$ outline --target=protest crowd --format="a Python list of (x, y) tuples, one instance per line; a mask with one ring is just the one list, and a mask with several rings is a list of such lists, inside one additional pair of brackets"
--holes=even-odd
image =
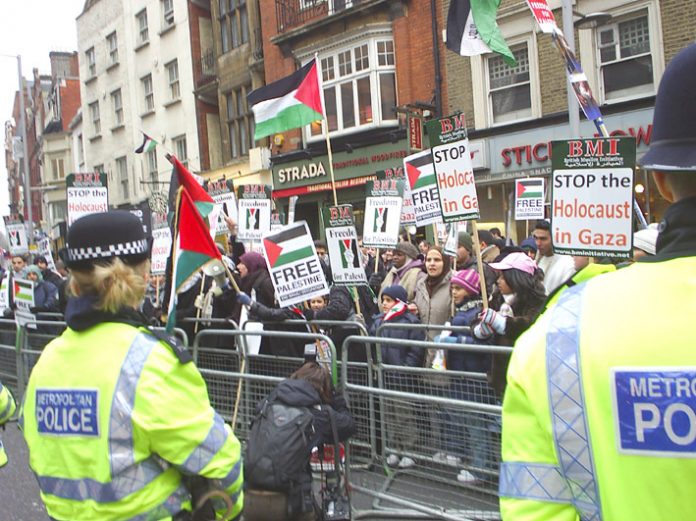
[[(694, 206), (696, 157), (694, 82), (696, 47), (690, 46), (668, 67), (657, 99), (653, 144), (642, 164), (654, 171), (660, 191), (673, 203), (661, 224), (632, 232), (632, 250), (616, 255), (566, 255), (548, 218), (531, 221), (530, 233), (516, 244), (498, 229), (478, 229), (476, 223), (448, 222), (447, 237), (411, 233), (416, 227), (398, 225), (388, 248), (356, 233), (351, 213), (335, 203), (325, 218), (322, 237), (312, 237), (305, 221), (265, 230), (256, 242), (240, 237), (255, 225), (221, 216), (228, 233), (215, 243), (200, 204), (213, 201), (174, 157), (179, 186), (172, 229), (172, 248), (164, 272), (150, 272), (151, 241), (136, 215), (119, 210), (82, 216), (69, 228), (66, 247), (56, 254), (12, 255), (2, 274), (3, 321), (41, 330), (45, 320), (64, 321), (67, 327), (32, 361), (19, 420), (29, 449), (29, 460), (51, 519), (351, 519), (344, 449), (363, 427), (357, 411), (368, 408), (382, 419), (369, 444), (350, 449), (383, 454), (384, 473), (395, 477), (424, 467), (420, 458), (453, 472), (457, 486), (499, 496), (504, 519), (641, 519), (659, 519), (659, 509), (673, 509), (663, 519), (679, 519), (680, 506), (694, 503), (681, 494), (694, 474), (690, 448), (696, 437), (693, 416), (691, 333), (668, 348), (657, 333), (643, 330), (646, 339), (629, 346), (623, 336), (644, 317), (670, 328), (692, 311)], [(249, 410), (246, 440), (239, 437), (236, 405), (231, 422), (213, 407), (207, 381), (191, 353), (192, 340), (208, 331), (205, 347), (240, 374), (249, 368), (233, 365), (240, 348), (232, 335), (250, 330), (266, 332), (244, 346), (247, 355), (292, 362), (267, 369), (274, 387)], [(625, 463), (621, 477), (646, 496), (648, 464), (663, 478), (683, 470), (686, 486), (673, 482), (676, 506), (665, 507), (666, 500), (631, 499), (611, 477)], [(336, 370), (345, 363), (368, 368), (367, 388), (379, 379), (379, 401), (348, 393)], [(15, 414), (13, 396), (0, 384), (0, 423)], [(318, 494), (315, 464), (329, 462), (338, 485), (324, 481)], [(639, 308), (641, 291), (660, 306), (651, 317)], [(650, 438), (661, 420), (674, 419), (661, 439)], [(182, 331), (189, 345), (174, 337), (173, 330)], [(418, 396), (425, 395), (437, 405), (425, 406)], [(384, 227), (378, 212), (372, 231)], [(631, 421), (642, 434), (631, 439)], [(0, 444), (0, 465), (8, 461)], [(492, 413), (502, 407), (502, 421)]]

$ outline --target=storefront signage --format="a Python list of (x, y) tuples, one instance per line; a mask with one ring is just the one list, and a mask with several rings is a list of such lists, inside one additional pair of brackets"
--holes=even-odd
[(632, 252), (633, 194), (633, 178), (636, 156), (635, 139), (623, 137), (560, 141), (553, 142), (554, 153), (552, 179), (551, 221), (552, 237), (554, 252), (571, 255), (598, 256), (609, 256), (619, 258), (629, 258)]

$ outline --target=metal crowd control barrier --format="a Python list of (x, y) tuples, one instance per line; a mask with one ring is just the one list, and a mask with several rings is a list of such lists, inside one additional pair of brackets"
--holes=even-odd
[[(356, 421), (362, 416), (375, 414), (374, 431), (369, 433), (372, 450), (364, 450), (365, 440), (359, 439), (360, 433), (349, 444), (347, 460), (351, 469), (350, 482), (353, 490), (374, 498), (371, 510), (354, 509), (355, 519), (374, 517), (401, 519), (420, 517), (452, 520), (499, 519), (497, 491), (501, 406), (484, 373), (446, 371), (417, 367), (391, 366), (377, 363), (377, 386), (361, 386), (350, 382), (344, 369), (342, 377), (348, 396), (360, 396), (365, 404), (367, 396), (375, 397), (376, 413), (351, 399), (351, 411)], [(504, 347), (412, 341), (407, 346), (423, 349), (443, 349), (450, 353), (463, 352), (473, 356), (508, 355), (513, 349)], [(345, 361), (350, 349), (361, 344), (404, 346), (403, 339), (353, 336), (345, 339), (342, 353)], [(377, 358), (381, 360), (380, 349)]]

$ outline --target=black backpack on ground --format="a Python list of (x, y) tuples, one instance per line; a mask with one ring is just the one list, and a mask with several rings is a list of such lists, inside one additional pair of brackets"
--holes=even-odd
[(311, 443), (314, 432), (313, 423), (313, 415), (308, 407), (286, 405), (276, 400), (274, 391), (263, 403), (258, 414), (252, 421), (250, 434), (247, 443), (244, 464), (245, 480), (251, 487), (274, 491), (288, 491), (302, 481), (307, 470), (312, 448)]

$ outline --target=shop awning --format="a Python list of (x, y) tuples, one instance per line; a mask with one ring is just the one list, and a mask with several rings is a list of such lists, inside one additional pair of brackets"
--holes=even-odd
[[(332, 188), (331, 182), (325, 182), (316, 184), (298, 187), (275, 190), (272, 193), (273, 198), (283, 198), (297, 195), (297, 196), (325, 191), (330, 191)], [(336, 190), (363, 185), (367, 183), (368, 181), (377, 179), (375, 175), (370, 175), (343, 180), (335, 181)]]

